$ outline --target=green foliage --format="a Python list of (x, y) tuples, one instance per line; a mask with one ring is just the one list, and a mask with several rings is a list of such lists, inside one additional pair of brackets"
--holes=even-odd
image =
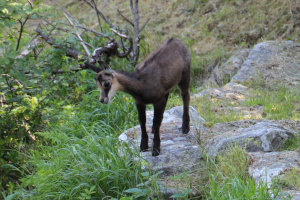
[[(26, 173), (22, 168), (26, 165), (27, 154), (34, 143), (39, 140), (34, 133), (44, 127), (47, 122), (44, 114), (46, 113), (45, 107), (47, 104), (44, 97), (43, 91), (39, 86), (41, 80), (38, 78), (30, 79), (33, 62), (31, 58), (25, 59), (16, 59), (19, 53), (16, 49), (23, 41), (29, 41), (29, 35), (23, 28), (23, 37), (18, 33), (20, 24), (28, 18), (33, 19), (38, 17), (43, 9), (43, 6), (34, 8), (26, 1), (21, 1), (5, 0), (0, 2), (0, 55), (0, 144), (0, 193), (4, 190), (10, 191), (15, 189), (15, 184), (18, 184), (18, 179)], [(33, 5), (37, 6), (38, 1)]]

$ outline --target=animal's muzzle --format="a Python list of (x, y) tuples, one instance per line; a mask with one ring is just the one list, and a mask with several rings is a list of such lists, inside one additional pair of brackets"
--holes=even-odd
[(102, 104), (108, 104), (109, 100), (108, 97), (104, 97), (106, 98), (101, 98), (100, 101)]

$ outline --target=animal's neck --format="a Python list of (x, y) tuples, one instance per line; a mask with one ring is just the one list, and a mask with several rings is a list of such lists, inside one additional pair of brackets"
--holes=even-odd
[(122, 91), (131, 94), (132, 96), (136, 96), (140, 94), (141, 92), (140, 87), (142, 83), (132, 71), (132, 73), (116, 72), (116, 74), (115, 74), (118, 81), (122, 87), (119, 89)]

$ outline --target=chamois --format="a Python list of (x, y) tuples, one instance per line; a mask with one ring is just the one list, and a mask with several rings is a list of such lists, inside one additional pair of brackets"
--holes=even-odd
[(142, 62), (138, 64), (133, 73), (117, 71), (110, 69), (103, 69), (97, 73), (96, 78), (97, 85), (100, 89), (100, 103), (107, 104), (118, 91), (122, 91), (133, 96), (138, 112), (138, 117), (142, 133), (141, 137), (140, 150), (145, 152), (148, 148), (148, 135), (146, 131), (146, 104), (154, 104), (154, 114), (152, 130), (154, 134), (152, 156), (158, 156), (160, 153), (160, 128), (164, 112), (170, 91), (177, 83), (181, 90), (181, 94), (183, 102), (182, 134), (187, 134), (190, 129), (189, 124), (190, 122), (189, 111), (190, 91), (189, 93), (190, 77), (190, 69), (191, 57), (189, 49), (180, 41), (172, 38), (163, 43), (162, 45), (153, 52)]

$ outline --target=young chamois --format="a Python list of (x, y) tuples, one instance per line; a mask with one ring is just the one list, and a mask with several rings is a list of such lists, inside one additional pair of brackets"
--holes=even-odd
[(176, 84), (180, 87), (183, 103), (182, 133), (186, 134), (190, 131), (189, 122), (190, 122), (189, 111), (190, 91), (189, 93), (190, 77), (190, 69), (191, 57), (189, 49), (181, 42), (175, 39), (170, 39), (165, 42), (136, 67), (133, 73), (125, 72), (121, 72), (110, 69), (104, 69), (97, 73), (96, 78), (97, 85), (100, 89), (100, 102), (106, 105), (119, 90), (128, 93), (134, 98), (138, 112), (138, 116), (142, 134), (141, 137), (140, 150), (145, 152), (148, 148), (148, 136), (146, 130), (146, 104), (154, 104), (154, 114), (152, 130), (154, 134), (152, 155), (157, 157), (160, 153), (160, 128), (164, 112), (170, 91)]

